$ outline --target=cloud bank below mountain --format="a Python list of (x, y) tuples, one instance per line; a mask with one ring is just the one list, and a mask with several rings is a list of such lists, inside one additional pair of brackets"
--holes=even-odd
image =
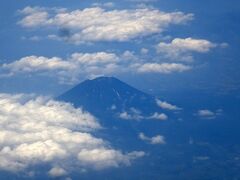
[(66, 103), (55, 101), (45, 97), (36, 97), (32, 95), (17, 94), (19, 95), (0, 94), (0, 103), (1, 107), (0, 112), (0, 169), (13, 172), (23, 172), (25, 173), (35, 171), (34, 167), (44, 164), (50, 167), (48, 174), (51, 176), (61, 176), (66, 175), (72, 171), (83, 169), (95, 169), (99, 170), (107, 168), (116, 167), (123, 165), (130, 165), (132, 160), (139, 157), (144, 156), (144, 152), (136, 152), (124, 153), (111, 147), (109, 143), (103, 139), (95, 137), (92, 133), (102, 128), (95, 117), (81, 109), (76, 109), (71, 105)]

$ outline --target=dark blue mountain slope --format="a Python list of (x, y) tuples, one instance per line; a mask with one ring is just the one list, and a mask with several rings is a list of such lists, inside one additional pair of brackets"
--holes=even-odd
[(138, 110), (145, 114), (145, 115), (149, 115), (154, 112), (160, 110), (155, 101), (154, 97), (138, 90), (119, 80), (113, 77), (101, 77), (91, 80), (87, 80), (81, 83), (57, 98), (60, 100), (73, 103), (77, 107), (82, 107), (95, 115), (107, 114), (111, 114), (134, 110), (132, 109)]
[[(156, 97), (143, 92), (113, 77), (101, 77), (91, 80), (87, 80), (74, 87), (65, 93), (56, 98), (59, 100), (70, 103), (77, 107), (81, 107), (98, 118), (100, 123), (103, 127), (107, 128), (106, 132), (102, 131), (98, 132), (104, 136), (111, 141), (109, 138), (113, 138), (115, 142), (121, 145), (126, 138), (133, 141), (132, 145), (136, 146), (138, 141), (141, 142), (138, 137), (139, 132), (143, 132), (151, 136), (153, 136), (161, 132), (161, 134), (166, 135), (171, 139), (175, 140), (176, 132), (177, 134), (176, 128), (181, 125), (177, 120), (178, 114), (163, 109), (158, 106), (156, 102)], [(152, 116), (157, 113), (159, 115), (163, 113), (168, 116), (168, 120), (162, 120)], [(185, 142), (188, 138), (185, 132), (178, 136), (183, 138)]]

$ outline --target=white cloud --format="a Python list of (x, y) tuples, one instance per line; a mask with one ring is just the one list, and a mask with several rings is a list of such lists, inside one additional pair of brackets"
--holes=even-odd
[(148, 54), (149, 50), (146, 48), (142, 48), (141, 50), (141, 54), (146, 55), (144, 54)]
[(63, 168), (59, 167), (54, 167), (51, 169), (50, 170), (48, 173), (50, 176), (54, 177), (58, 177), (66, 175), (67, 173)]
[(121, 164), (120, 163), (127, 165), (130, 165), (130, 162), (128, 156), (123, 155), (121, 152), (115, 150), (103, 149), (105, 148), (101, 149), (97, 148), (99, 149), (94, 149), (90, 150), (86, 149), (81, 150), (78, 154), (78, 159), (84, 164), (92, 166), (97, 169), (100, 169), (108, 167), (117, 167)]
[(168, 118), (168, 116), (167, 115), (163, 113), (160, 114), (156, 112), (151, 116), (150, 115), (149, 119), (153, 119), (162, 120), (167, 120)]
[(169, 25), (176, 24), (184, 24), (193, 19), (193, 14), (185, 14), (182, 12), (174, 12), (168, 13), (153, 9), (141, 9), (107, 10), (97, 7), (82, 9), (71, 11), (53, 11), (50, 9), (35, 7), (27, 7), (21, 10), (23, 17), (18, 23), (22, 26), (28, 28), (45, 27), (49, 27), (65, 29), (66, 33), (62, 36), (60, 38), (77, 44), (88, 41), (127, 41), (135, 38), (163, 32)]
[(150, 116), (143, 116), (141, 112), (141, 111), (138, 110), (134, 108), (129, 109), (131, 110), (121, 112), (119, 115), (119, 116), (121, 119), (130, 120), (145, 120), (149, 119), (162, 120), (167, 120), (168, 118), (168, 116), (166, 114), (162, 113), (158, 113), (156, 112), (154, 113)]
[(151, 73), (149, 72), (156, 73), (162, 73), (167, 74), (175, 72), (183, 72), (191, 69), (191, 66), (186, 65), (177, 63), (164, 63), (160, 64), (156, 63), (147, 63), (140, 65), (138, 68), (138, 72), (145, 73)]
[(215, 113), (209, 110), (199, 110), (198, 113), (199, 116), (214, 116), (215, 114)]
[(120, 70), (118, 67), (120, 57), (113, 53), (101, 52), (97, 52), (95, 53), (74, 53), (69, 57), (67, 59), (63, 59), (58, 57), (54, 57), (50, 58), (41, 56), (40, 57), (36, 56), (27, 56), (8, 64), (3, 64), (1, 67), (2, 73), (2, 77), (7, 77), (15, 75), (20, 73), (24, 74), (35, 73), (39, 75), (43, 75), (58, 78), (59, 82), (65, 84), (71, 84), (75, 83), (79, 81), (79, 77), (85, 77), (85, 78), (101, 74), (107, 75)]
[(219, 109), (215, 111), (216, 112), (206, 109), (201, 109), (203, 110), (198, 110), (197, 114), (196, 115), (201, 118), (206, 119), (214, 119), (218, 116), (222, 115), (222, 111), (223, 113), (222, 109)]
[(100, 52), (96, 52), (98, 53), (75, 53), (71, 55), (71, 57), (72, 61), (76, 61), (77, 63), (91, 65), (106, 64), (111, 63), (115, 63), (119, 61), (119, 57), (116, 54), (112, 53)]
[(180, 108), (175, 105), (173, 105), (165, 101), (162, 101), (158, 99), (156, 99), (156, 101), (157, 105), (163, 109), (177, 111), (177, 110), (181, 110), (181, 108)]
[(95, 77), (101, 75), (111, 75), (119, 73), (135, 72), (142, 73), (163, 73), (167, 74), (177, 72), (182, 72), (190, 69), (192, 67), (181, 64), (167, 63), (160, 64), (156, 63), (145, 63), (145, 60), (141, 59), (132, 52), (126, 51), (121, 54), (117, 54), (109, 52), (82, 53), (74, 53), (65, 59), (58, 57), (31, 56), (27, 56), (20, 59), (7, 64), (2, 64), (0, 67), (0, 77), (5, 78), (20, 74), (25, 75), (33, 74), (37, 75), (46, 76), (52, 77), (58, 79), (59, 83), (64, 84), (73, 84), (78, 82), (82, 79), (90, 78)]
[(140, 120), (145, 118), (146, 117), (142, 116), (140, 111), (134, 108), (132, 108), (128, 111), (125, 111), (120, 113), (119, 117), (122, 119), (129, 120)]
[(44, 10), (46, 9), (45, 8), (35, 7), (27, 7), (20, 11), (19, 12), (25, 16), (22, 20), (17, 23), (26, 27), (31, 27), (45, 25), (47, 23), (49, 16), (48, 12)]
[(107, 8), (112, 8), (116, 5), (112, 2), (108, 2), (104, 3), (93, 3), (92, 6), (100, 7)]
[(75, 109), (72, 105), (65, 103), (51, 100), (47, 98), (21, 95), (0, 94), (0, 169), (4, 170), (17, 172), (26, 170), (35, 170), (34, 167), (43, 164), (47, 164), (53, 168), (47, 173), (51, 176), (61, 176), (76, 168), (94, 168), (101, 169), (111, 167), (117, 167), (121, 165), (130, 165), (132, 159), (135, 159), (128, 154), (124, 154), (120, 151), (110, 147), (108, 142), (105, 141), (92, 135), (93, 132), (101, 128), (95, 117), (90, 114), (79, 109)]
[(128, 119), (126, 120), (130, 119), (133, 119), (131, 115), (129, 114), (127, 114), (129, 113), (125, 111), (125, 112), (120, 113), (119, 117), (122, 119)]
[(158, 53), (161, 54), (162, 54), (167, 58), (177, 61), (191, 61), (193, 60), (193, 56), (192, 53), (194, 52), (201, 53), (205, 53), (210, 51), (211, 49), (216, 47), (217, 45), (207, 40), (201, 39), (185, 38), (187, 39), (175, 38), (170, 43), (160, 42), (157, 46), (156, 48)]
[(145, 136), (145, 134), (144, 133), (140, 133), (139, 136), (140, 139), (144, 141), (149, 142), (151, 144), (166, 144), (164, 136), (158, 135), (157, 135), (153, 137), (149, 137)]
[(30, 72), (43, 71), (48, 70), (46, 71), (53, 70), (71, 70), (75, 68), (74, 65), (69, 62), (65, 61), (60, 58), (56, 57), (49, 58), (41, 56), (40, 57), (34, 56), (26, 56), (28, 57), (21, 58), (21, 59), (9, 64), (3, 64), (2, 67), (6, 69), (11, 69), (12, 72)]

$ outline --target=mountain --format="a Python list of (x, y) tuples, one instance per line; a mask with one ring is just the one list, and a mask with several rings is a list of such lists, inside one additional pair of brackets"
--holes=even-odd
[(98, 117), (107, 116), (116, 118), (121, 117), (127, 119), (133, 118), (134, 119), (140, 119), (144, 117), (150, 117), (155, 113), (161, 110), (156, 103), (156, 98), (137, 89), (113, 77), (99, 77), (92, 80), (87, 80), (81, 83), (60, 96), (56, 99), (72, 103), (76, 107), (82, 107), (93, 114)]
[[(144, 151), (147, 155), (133, 162), (132, 166), (125, 168), (120, 167), (114, 170), (94, 173), (85, 173), (80, 175), (85, 179), (111, 179), (159, 179), (170, 180), (175, 179), (179, 180), (192, 179), (198, 180), (223, 179), (239, 179), (239, 142), (239, 122), (235, 115), (238, 113), (239, 106), (238, 102), (234, 101), (223, 106), (223, 113), (220, 115), (216, 115), (215, 119), (204, 119), (199, 117), (196, 113), (199, 108), (211, 107), (211, 109), (219, 109), (219, 102), (227, 103), (217, 97), (212, 97), (200, 96), (199, 93), (193, 94), (188, 93), (180, 97), (177, 104), (181, 104), (182, 110), (172, 111), (160, 108), (156, 102), (157, 98), (141, 91), (113, 77), (101, 77), (91, 80), (87, 80), (74, 87), (56, 99), (71, 103), (76, 107), (81, 107), (96, 116), (103, 128), (93, 133), (98, 137), (102, 138), (111, 143), (114, 148), (120, 149), (124, 152), (131, 152), (137, 150)], [(232, 107), (230, 104), (236, 104), (235, 113), (227, 116), (227, 108)], [(167, 119), (162, 118), (166, 113)], [(165, 107), (170, 105), (165, 103)], [(72, 179), (79, 179), (77, 177)]]
[[(176, 118), (172, 118), (176, 114), (169, 112), (169, 111), (165, 114), (163, 109), (158, 106), (156, 102), (156, 97), (143, 92), (113, 77), (99, 77), (92, 80), (87, 80), (79, 84), (58, 97), (57, 100), (71, 103), (76, 107), (80, 107), (89, 112), (99, 119), (100, 124), (107, 130), (99, 131), (104, 138), (116, 143), (115, 146), (121, 146), (121, 149), (132, 146), (137, 146), (137, 142), (141, 142), (138, 137), (138, 134), (142, 132), (153, 135), (158, 134), (161, 130), (161, 134), (169, 134), (170, 138), (176, 131), (173, 129)], [(122, 142), (127, 140), (129, 142)], [(123, 145), (127, 143), (127, 146)]]

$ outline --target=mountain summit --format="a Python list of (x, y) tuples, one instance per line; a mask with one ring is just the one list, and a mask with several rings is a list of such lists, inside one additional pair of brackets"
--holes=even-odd
[[(122, 116), (122, 118), (141, 118), (141, 116), (149, 116), (155, 112), (160, 110), (156, 103), (155, 97), (145, 93), (123, 82), (116, 78), (112, 77), (99, 77), (92, 80), (87, 80), (81, 83), (60, 96), (56, 99), (72, 103), (76, 107), (81, 107), (86, 110), (92, 113), (98, 117), (102, 117), (103, 114), (112, 116), (116, 117)], [(132, 116), (129, 115), (132, 114)]]

